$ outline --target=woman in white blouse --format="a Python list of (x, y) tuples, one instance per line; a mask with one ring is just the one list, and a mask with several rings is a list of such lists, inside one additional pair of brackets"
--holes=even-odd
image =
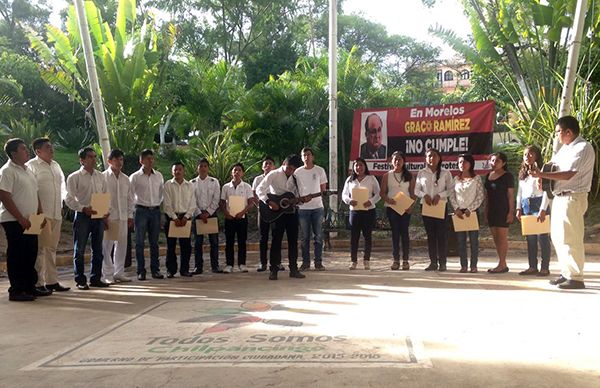
[[(474, 167), (475, 162), (473, 156), (469, 154), (460, 154), (458, 157), (458, 164), (459, 174), (453, 178), (453, 189), (450, 193), (450, 201), (454, 209), (455, 215), (460, 218), (469, 217), (478, 217), (477, 212), (485, 197), (484, 187), (479, 176), (475, 174)], [(467, 251), (466, 242), (468, 233), (471, 251), (470, 272), (475, 274), (477, 270), (479, 242), (478, 243), (479, 230), (468, 231), (456, 232), (457, 242), (460, 259), (461, 268), (460, 272), (465, 274), (468, 270)]]
[(414, 191), (415, 185), (415, 178), (406, 168), (404, 155), (399, 151), (395, 151), (391, 157), (391, 161), (393, 169), (387, 172), (382, 178), (381, 193), (381, 197), (384, 201), (392, 232), (393, 261), (391, 269), (396, 270), (400, 269), (400, 239), (402, 242), (402, 270), (409, 270), (409, 246), (410, 242), (409, 231), (409, 226), (412, 206), (407, 209), (403, 209), (404, 213), (401, 215), (390, 206), (397, 204), (394, 198), (401, 192), (406, 196), (415, 199)]
[[(365, 242), (364, 253), (364, 269), (370, 270), (370, 261), (372, 242), (372, 231), (375, 221), (375, 204), (379, 201), (380, 188), (378, 182), (375, 177), (371, 175), (364, 159), (358, 158), (354, 161), (352, 174), (346, 181), (343, 189), (342, 200), (350, 206), (349, 222), (351, 226), (351, 262), (350, 269), (353, 270), (357, 268), (358, 244), (361, 232), (362, 232)], [(359, 204), (357, 200), (353, 198), (353, 195), (358, 195), (362, 190), (366, 190), (368, 199), (364, 202)]]
[[(542, 161), (541, 150), (537, 147), (532, 145), (525, 147), (523, 155), (523, 160), (519, 173), (519, 181), (516, 204), (516, 217), (520, 220), (522, 215), (537, 215), (539, 220), (543, 221), (546, 215), (549, 201), (546, 192), (541, 190), (541, 183), (539, 178), (532, 177), (529, 172), (533, 170), (539, 170), (542, 166)], [(549, 234), (541, 234), (539, 235), (527, 235), (527, 243), (529, 268), (519, 273), (521, 275), (550, 276), (549, 267), (551, 250)], [(538, 251), (538, 240), (541, 250), (541, 266), (539, 272), (537, 255)]]
[[(420, 170), (416, 179), (415, 193), (417, 197), (421, 198), (421, 204), (436, 205), (442, 200), (446, 201), (452, 188), (452, 178), (450, 172), (442, 168), (441, 163), (441, 157), (440, 152), (433, 148), (429, 148), (425, 154), (426, 167)], [(441, 271), (446, 271), (447, 256), (447, 237), (446, 218), (441, 219), (427, 216), (422, 216), (427, 235), (430, 264), (425, 270), (430, 271), (438, 270)]]

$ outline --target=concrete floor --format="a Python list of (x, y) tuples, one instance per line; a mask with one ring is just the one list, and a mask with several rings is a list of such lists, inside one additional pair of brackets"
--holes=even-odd
[[(277, 282), (268, 281), (265, 273), (204, 274), (190, 279), (179, 278), (113, 285), (109, 289), (74, 290), (26, 303), (7, 302), (8, 279), (0, 279), (0, 387), (7, 387), (267, 387), (395, 387), (600, 387), (600, 255), (588, 256), (586, 290), (566, 292), (549, 285), (548, 278), (523, 277), (516, 274), (527, 266), (525, 252), (511, 250), (509, 274), (489, 275), (484, 270), (495, 265), (495, 251), (486, 248), (481, 254), (479, 274), (459, 274), (456, 258), (451, 259), (448, 273), (424, 272), (426, 252), (418, 248), (410, 271), (390, 271), (389, 250), (375, 251), (370, 270), (348, 271), (348, 251), (342, 248), (325, 254), (326, 272), (306, 272), (306, 280), (291, 279), (283, 272)], [(61, 282), (74, 286), (67, 267), (62, 269)], [(252, 251), (248, 261), (253, 269), (258, 257)], [(557, 275), (557, 262), (553, 259), (551, 271)]]

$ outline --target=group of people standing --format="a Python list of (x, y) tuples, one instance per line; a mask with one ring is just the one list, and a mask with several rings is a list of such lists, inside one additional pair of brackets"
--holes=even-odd
[[(206, 224), (221, 211), (225, 217), (226, 266), (219, 266), (218, 233), (209, 233), (211, 271), (217, 273), (234, 272), (235, 244), (237, 240), (239, 272), (246, 272), (247, 213), (259, 205), (278, 215), (274, 220), (265, 220), (259, 211), (260, 251), (259, 272), (269, 270), (269, 279), (276, 280), (282, 268), (281, 257), (283, 235), (287, 235), (290, 278), (304, 278), (307, 269), (324, 270), (322, 225), (324, 214), (322, 195), (326, 190), (327, 179), (324, 169), (314, 164), (313, 150), (303, 148), (300, 155), (289, 155), (277, 169), (273, 158), (267, 157), (262, 162), (263, 174), (255, 178), (252, 186), (244, 182), (244, 166), (238, 162), (231, 168), (231, 180), (221, 187), (219, 181), (209, 175), (209, 161), (203, 158), (197, 163), (197, 177), (187, 182), (183, 162), (172, 163), (172, 179), (165, 182), (161, 173), (154, 168), (154, 151), (144, 150), (139, 154), (140, 169), (129, 176), (123, 173), (124, 153), (116, 148), (107, 156), (109, 167), (103, 172), (96, 170), (97, 156), (93, 148), (87, 147), (79, 151), (80, 168), (65, 179), (49, 139), (41, 137), (32, 143), (35, 159), (29, 160), (29, 149), (22, 139), (10, 139), (3, 147), (10, 160), (0, 169), (0, 220), (7, 237), (7, 266), (10, 283), (9, 301), (32, 301), (37, 297), (70, 290), (58, 282), (56, 267), (56, 250), (60, 237), (63, 202), (75, 212), (73, 224), (74, 252), (74, 277), (77, 288), (108, 287), (111, 283), (132, 281), (124, 274), (128, 229), (134, 226), (138, 281), (146, 281), (145, 240), (149, 241), (151, 277), (155, 279), (165, 278), (160, 270), (158, 242), (163, 214), (167, 239), (166, 277), (187, 277), (203, 273), (203, 234), (196, 234), (197, 225)], [(562, 289), (584, 289), (583, 272), (585, 257), (583, 241), (584, 225), (583, 216), (587, 208), (587, 194), (590, 190), (594, 163), (594, 150), (579, 134), (579, 124), (575, 118), (568, 116), (558, 120), (555, 131), (562, 146), (552, 159), (558, 171), (541, 172), (542, 160), (539, 148), (530, 145), (524, 150), (515, 202), (513, 177), (507, 169), (507, 156), (500, 152), (492, 154), (489, 161), (491, 169), (484, 181), (474, 172), (475, 162), (470, 154), (458, 155), (458, 174), (453, 177), (442, 165), (441, 153), (431, 147), (425, 154), (425, 167), (415, 176), (408, 171), (403, 154), (397, 150), (391, 156), (392, 169), (379, 181), (371, 175), (364, 159), (357, 158), (343, 188), (342, 199), (350, 207), (349, 222), (351, 227), (350, 270), (357, 269), (360, 234), (365, 238), (363, 267), (369, 270), (376, 203), (382, 198), (392, 230), (392, 270), (409, 270), (411, 206), (399, 213), (394, 207), (398, 193), (427, 205), (452, 204), (456, 218), (477, 217), (480, 211), (492, 234), (498, 255), (498, 266), (487, 271), (492, 274), (507, 273), (508, 227), (515, 216), (534, 215), (542, 222), (549, 213), (549, 196), (540, 186), (540, 179), (556, 181), (552, 194), (551, 236), (562, 270), (560, 276), (550, 282)], [(426, 271), (447, 271), (447, 219), (422, 215), (427, 237), (430, 263)], [(549, 276), (550, 238), (546, 233), (527, 237), (529, 266), (521, 275)], [(456, 233), (462, 273), (478, 271), (478, 230)], [(46, 242), (38, 248), (38, 235), (26, 233), (31, 226), (30, 216), (43, 213)], [(92, 196), (99, 193), (110, 193), (109, 212), (99, 216), (91, 205)], [(169, 227), (185, 227), (189, 222), (191, 227), (190, 236), (169, 237)], [(84, 269), (84, 253), (89, 239), (91, 247), (91, 268), (88, 282)], [(234, 214), (230, 202), (233, 196), (244, 198), (243, 207)], [(298, 267), (298, 247), (299, 227), (302, 231), (302, 263)], [(366, 200), (352, 197), (357, 187), (367, 192)], [(195, 267), (189, 267), (194, 236)], [(538, 269), (538, 242), (541, 249), (541, 265)], [(467, 258), (467, 236), (470, 243), (470, 263)], [(280, 197), (293, 193), (286, 204)], [(178, 242), (180, 247), (179, 264), (175, 251)], [(272, 239), (267, 263), (269, 233)], [(311, 263), (311, 239), (315, 244)]]
[[(525, 147), (519, 173), (516, 200), (514, 190), (515, 184), (513, 175), (508, 171), (508, 160), (506, 154), (497, 152), (490, 155), (489, 163), (491, 170), (483, 180), (474, 172), (475, 162), (471, 154), (460, 154), (457, 159), (459, 173), (453, 177), (449, 171), (443, 168), (439, 150), (430, 147), (425, 153), (425, 166), (415, 177), (406, 169), (404, 155), (398, 151), (391, 154), (392, 169), (382, 177), (381, 184), (370, 173), (366, 162), (362, 157), (354, 160), (352, 173), (345, 182), (342, 197), (344, 202), (350, 206), (351, 244), (351, 269), (357, 269), (358, 244), (361, 233), (364, 237), (364, 268), (369, 270), (372, 244), (372, 232), (376, 218), (375, 207), (379, 199), (383, 199), (392, 232), (392, 270), (409, 270), (410, 235), (409, 228), (412, 206), (400, 213), (393, 209), (398, 192), (427, 205), (437, 205), (442, 201), (451, 204), (456, 218), (476, 217), (481, 213), (492, 234), (498, 257), (498, 266), (488, 269), (489, 274), (509, 273), (507, 262), (509, 225), (517, 218), (527, 215), (536, 215), (539, 222), (543, 222), (549, 213), (549, 196), (542, 188), (541, 179), (556, 181), (552, 194), (554, 198), (551, 222), (551, 236), (561, 268), (561, 275), (550, 282), (562, 289), (585, 289), (583, 279), (584, 253), (584, 214), (587, 209), (587, 195), (590, 191), (595, 157), (592, 146), (581, 137), (578, 120), (571, 116), (564, 116), (557, 121), (555, 132), (562, 147), (551, 159), (558, 171), (542, 172), (543, 162), (540, 149), (532, 145)], [(447, 271), (447, 219), (423, 215), (422, 220), (426, 231), (430, 263), (425, 271)], [(523, 275), (549, 276), (550, 248), (550, 235), (545, 234), (527, 236), (529, 268), (518, 274)], [(460, 259), (461, 273), (478, 273), (479, 230), (456, 232), (457, 246)], [(356, 187), (365, 187), (369, 193), (368, 200), (358, 209), (358, 202), (351, 197)], [(467, 254), (467, 236), (470, 243), (470, 263)], [(538, 243), (541, 251), (541, 262), (538, 267)], [(402, 250), (402, 263), (400, 263), (400, 241)]]

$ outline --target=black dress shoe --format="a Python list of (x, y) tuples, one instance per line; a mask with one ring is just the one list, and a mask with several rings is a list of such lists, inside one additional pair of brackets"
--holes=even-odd
[(212, 271), (212, 273), (223, 273), (223, 270), (220, 268), (213, 268)]
[(191, 273), (194, 275), (199, 275), (203, 273), (203, 269), (201, 268), (196, 267), (196, 269), (195, 267)]
[(284, 265), (283, 264), (279, 264), (278, 267), (278, 271), (284, 271), (286, 270)]
[(572, 280), (568, 280), (558, 285), (558, 288), (563, 289), (585, 289), (585, 285), (583, 281)]
[(188, 272), (181, 272), (180, 275), (182, 277), (192, 277), (193, 275), (192, 273)]
[(155, 271), (157, 272), (152, 272), (152, 278), (155, 279), (164, 279), (164, 275), (161, 274), (160, 271)]
[(304, 263), (300, 266), (299, 271), (305, 271), (310, 269), (310, 263)]
[(77, 289), (82, 290), (89, 290), (89, 287), (87, 283), (79, 283), (76, 285)]
[(137, 275), (138, 280), (143, 281), (147, 280), (146, 279), (146, 275), (145, 273), (141, 273)]
[(18, 293), (9, 293), (9, 301), (15, 301), (19, 302), (30, 301), (34, 301), (35, 299), (36, 298), (32, 295), (24, 292), (20, 292)]
[(48, 296), (52, 295), (53, 291), (46, 288), (47, 287), (41, 286), (39, 287), (35, 287), (35, 288), (32, 294), (33, 296), (38, 297)]
[(95, 281), (90, 281), (90, 286), (93, 287), (104, 288), (109, 287), (109, 283), (104, 282), (101, 280), (93, 280)]
[(549, 281), (549, 283), (552, 285), (559, 285), (568, 281), (569, 280), (561, 275), (557, 278)]
[(434, 271), (438, 269), (438, 268), (437, 264), (432, 263), (427, 267), (426, 266), (425, 271)]
[(297, 270), (290, 270), (289, 277), (292, 278), (305, 278), (306, 276), (299, 271)]
[(278, 271), (271, 271), (269, 276), (269, 280), (278, 280)]
[(70, 287), (65, 287), (63, 286), (59, 283), (56, 283), (47, 285), (47, 283), (46, 288), (54, 291), (61, 292), (69, 291), (70, 289)]
[(170, 272), (167, 272), (167, 273), (166, 277), (169, 278), (173, 278), (174, 276), (174, 274)]
[(267, 265), (259, 264), (258, 269), (257, 267), (257, 272), (262, 272), (266, 271), (267, 267)]
[(441, 263), (439, 266), (439, 272), (443, 272), (447, 271), (447, 267), (445, 263)]

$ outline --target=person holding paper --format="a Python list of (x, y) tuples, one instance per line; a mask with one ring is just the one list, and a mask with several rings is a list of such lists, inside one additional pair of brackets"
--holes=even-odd
[(53, 291), (36, 289), (36, 285), (38, 276), (35, 267), (38, 248), (37, 235), (23, 233), (32, 226), (29, 217), (35, 214), (42, 214), (42, 208), (38, 196), (38, 186), (35, 176), (25, 164), (29, 159), (29, 151), (23, 140), (18, 138), (12, 138), (5, 143), (4, 150), (9, 159), (0, 169), (0, 221), (5, 231), (7, 243), (6, 260), (10, 286), (8, 290), (9, 301), (33, 301), (38, 296), (46, 296), (51, 295)]
[(167, 238), (167, 253), (166, 258), (167, 278), (173, 278), (177, 270), (177, 258), (175, 253), (177, 241), (179, 241), (180, 251), (180, 276), (185, 277), (189, 277), (193, 276), (189, 271), (189, 263), (191, 255), (191, 236), (180, 238), (169, 237), (169, 231), (172, 222), (177, 227), (184, 227), (191, 222), (196, 209), (196, 201), (194, 193), (194, 185), (190, 182), (184, 179), (185, 172), (183, 163), (178, 161), (172, 164), (172, 172), (173, 178), (165, 183), (164, 188), (164, 211), (166, 215), (165, 230)]
[[(541, 169), (543, 164), (541, 151), (536, 145), (528, 145), (523, 152), (523, 160), (519, 172), (519, 180), (516, 203), (516, 217), (520, 222), (523, 215), (537, 215), (540, 222), (544, 221), (547, 214), (547, 210), (549, 202), (547, 193), (541, 189), (541, 178), (535, 178), (531, 176), (530, 171)], [(519, 275), (525, 275), (550, 276), (549, 266), (551, 251), (549, 233), (526, 236), (527, 244), (529, 268), (519, 273)], [(539, 272), (537, 255), (538, 249), (538, 240), (541, 250), (541, 266)]]
[[(342, 200), (350, 206), (349, 222), (351, 226), (351, 261), (350, 270), (355, 270), (357, 266), (358, 250), (360, 234), (362, 233), (365, 241), (364, 248), (363, 264), (365, 270), (370, 270), (370, 260), (372, 245), (372, 230), (374, 226), (376, 214), (375, 207), (380, 198), (380, 187), (376, 178), (370, 174), (365, 160), (361, 158), (357, 158), (353, 164), (353, 171), (351, 175), (345, 182), (342, 194)], [(357, 200), (356, 196), (360, 190), (366, 194), (364, 199)]]
[[(475, 164), (473, 156), (469, 154), (460, 154), (458, 157), (458, 164), (459, 174), (453, 178), (453, 188), (450, 192), (450, 202), (454, 210), (455, 215), (459, 218), (478, 217), (477, 213), (485, 197), (483, 185), (479, 176), (475, 174), (474, 168)], [(468, 264), (467, 257), (467, 234), (469, 238), (471, 251), (470, 272), (475, 274), (477, 271), (479, 243), (478, 239), (479, 235), (479, 230), (473, 230), (469, 231), (462, 231), (456, 232), (457, 242), (460, 259), (461, 268), (460, 273), (466, 273)]]
[(105, 230), (104, 237), (102, 245), (103, 249), (103, 280), (109, 283), (118, 282), (130, 282), (132, 279), (126, 276), (124, 271), (125, 259), (127, 251), (127, 238), (128, 228), (133, 226), (134, 198), (133, 190), (128, 176), (122, 172), (124, 161), (124, 153), (118, 149), (112, 149), (108, 156), (109, 168), (104, 171), (103, 174), (107, 184), (107, 191), (110, 195), (111, 200), (110, 205), (108, 223), (108, 228), (117, 228), (117, 235), (111, 238), (111, 233)]
[(135, 202), (134, 222), (135, 226), (135, 237), (136, 241), (135, 245), (138, 280), (142, 281), (146, 280), (146, 273), (144, 253), (146, 233), (148, 235), (148, 240), (150, 248), (150, 266), (152, 278), (157, 279), (163, 279), (164, 275), (160, 272), (158, 239), (160, 231), (160, 221), (161, 217), (160, 206), (163, 200), (164, 179), (161, 173), (153, 168), (155, 161), (153, 150), (145, 149), (140, 153), (139, 162), (141, 166), (139, 170), (130, 175), (130, 180), (134, 194)]
[(242, 180), (244, 173), (244, 166), (240, 163), (235, 163), (231, 171), (232, 180), (223, 186), (221, 194), (221, 208), (225, 216), (226, 257), (226, 266), (223, 271), (225, 273), (232, 273), (234, 262), (234, 247), (236, 235), (238, 244), (238, 267), (240, 272), (248, 272), (246, 265), (246, 246), (248, 222), (246, 214), (254, 205), (254, 195), (251, 186)]
[(400, 214), (391, 206), (396, 205), (396, 198), (399, 193), (414, 200), (415, 178), (406, 167), (404, 155), (399, 151), (395, 151), (391, 157), (391, 161), (393, 169), (388, 172), (382, 177), (381, 194), (390, 224), (392, 231), (393, 262), (391, 267), (392, 271), (400, 269), (400, 239), (402, 242), (402, 270), (410, 270), (409, 257), (409, 249), (410, 245), (409, 228), (412, 206), (405, 209), (403, 214)]
[(492, 171), (488, 174), (484, 185), (486, 190), (486, 208), (484, 214), (493, 237), (499, 259), (498, 265), (494, 268), (488, 270), (488, 274), (505, 273), (509, 271), (506, 261), (508, 249), (508, 226), (513, 222), (515, 205), (514, 192), (514, 179), (512, 174), (507, 171), (507, 158), (505, 154), (501, 152), (497, 152), (490, 156), (490, 164)]
[[(108, 221), (108, 214), (103, 215), (103, 218), (92, 218), (98, 212), (91, 207), (92, 193), (107, 193), (106, 177), (96, 169), (97, 156), (92, 147), (85, 147), (78, 152), (81, 168), (67, 177), (67, 193), (65, 202), (68, 207), (75, 211), (75, 217), (73, 223), (74, 247), (74, 275), (77, 288), (81, 290), (88, 290), (89, 286), (96, 287), (109, 287), (108, 283), (102, 281), (102, 267), (103, 261), (102, 244), (105, 225)], [(90, 282), (88, 286), (86, 277), (84, 273), (84, 256), (86, 245), (91, 235), (91, 259)]]
[[(268, 243), (270, 228), (270, 224), (261, 219), (259, 211), (257, 218), (258, 218), (258, 225), (260, 236), (259, 246), (260, 258), (260, 263), (257, 269), (257, 272), (261, 272), (266, 271), (268, 267), (267, 262), (267, 255)], [(275, 168), (275, 163), (273, 157), (267, 156), (263, 160), (262, 167), (263, 174), (256, 176), (253, 181), (252, 186), (256, 204), (259, 200), (256, 191), (257, 187), (267, 174)], [(285, 269), (281, 264), (279, 271), (284, 271)]]
[(38, 138), (33, 141), (32, 147), (36, 155), (34, 159), (29, 160), (26, 164), (35, 176), (38, 184), (38, 193), (40, 201), (45, 212), (46, 221), (50, 230), (50, 245), (43, 246), (40, 242), (38, 249), (38, 256), (35, 264), (38, 275), (37, 288), (61, 292), (70, 290), (70, 287), (65, 287), (58, 282), (56, 263), (56, 250), (60, 239), (62, 220), (62, 202), (66, 195), (66, 187), (64, 174), (60, 166), (54, 159), (54, 148), (49, 138)]
[[(270, 250), (270, 271), (269, 280), (278, 280), (278, 273), (281, 263), (281, 246), (284, 232), (287, 236), (288, 247), (289, 275), (292, 278), (305, 278), (305, 275), (300, 272), (297, 265), (298, 251), (298, 214), (295, 210), (291, 213), (284, 213), (273, 222), (272, 228), (272, 242)], [(295, 170), (302, 165), (301, 158), (297, 155), (289, 155), (284, 161), (281, 167), (270, 172), (261, 182), (256, 189), (256, 193), (260, 201), (266, 204), (273, 211), (280, 211), (279, 203), (269, 198), (269, 194), (280, 195), (290, 192), (297, 194), (297, 186), (292, 176)]]
[(558, 140), (562, 145), (557, 153), (552, 157), (551, 162), (557, 165), (559, 171), (551, 172), (540, 172), (536, 170), (532, 171), (532, 176), (556, 181), (553, 191), (554, 197), (552, 208), (553, 213), (550, 221), (552, 241), (562, 270), (560, 276), (549, 283), (556, 285), (561, 289), (585, 289), (584, 276), (585, 253), (584, 244), (584, 215), (588, 207), (588, 195), (592, 183), (595, 159), (595, 154), (592, 145), (581, 137), (579, 123), (575, 117), (565, 116), (558, 119), (555, 128), (555, 132)]
[[(426, 149), (425, 158), (426, 167), (419, 171), (416, 179), (415, 192), (416, 196), (421, 198), (421, 204), (431, 206), (438, 206), (441, 200), (446, 201), (452, 189), (452, 177), (449, 171), (442, 168), (441, 161), (441, 156), (438, 150), (432, 148)], [(426, 230), (430, 262), (429, 266), (424, 269), (427, 271), (447, 271), (447, 230), (445, 217), (446, 213), (444, 208), (443, 218), (439, 218), (423, 215), (423, 222)]]
[[(307, 197), (307, 200), (300, 204), (298, 212), (302, 237), (302, 242), (301, 246), (302, 254), (302, 264), (299, 271), (304, 271), (310, 269), (310, 246), (311, 234), (314, 239), (314, 269), (322, 272), (325, 268), (322, 263), (323, 240), (322, 225), (324, 214), (324, 207), (322, 197), (319, 196), (314, 198)], [(325, 171), (322, 167), (314, 164), (314, 156), (311, 148), (306, 147), (301, 150), (301, 155), (304, 165), (297, 169), (294, 173), (297, 183), (300, 196), (308, 196), (312, 194), (321, 193), (326, 190), (327, 178)]]
[[(209, 176), (209, 162), (205, 157), (199, 160), (197, 167), (198, 176), (191, 181), (194, 185), (195, 189), (196, 207), (196, 220), (206, 224), (209, 218), (216, 218), (220, 202), (220, 186), (219, 182), (216, 178)], [(213, 273), (221, 273), (223, 272), (219, 264), (219, 248), (218, 233), (208, 234), (210, 249), (210, 259), (211, 269)], [(195, 267), (192, 274), (202, 274), (204, 261), (203, 258), (203, 250), (204, 234), (195, 234), (194, 252), (195, 260)]]

